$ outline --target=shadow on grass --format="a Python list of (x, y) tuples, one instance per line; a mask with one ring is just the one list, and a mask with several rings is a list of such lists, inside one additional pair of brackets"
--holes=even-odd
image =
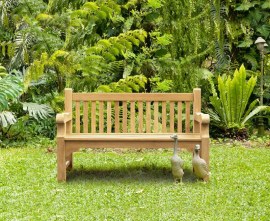
[[(173, 183), (173, 177), (171, 172), (171, 168), (165, 167), (155, 166), (138, 166), (120, 167), (116, 167), (107, 169), (101, 168), (85, 168), (83, 167), (79, 168), (75, 168), (67, 173), (67, 178), (69, 182), (84, 181), (107, 181), (112, 182), (127, 181), (150, 182), (164, 182)], [(184, 172), (183, 182), (192, 183), (197, 181), (191, 169), (185, 169)]]

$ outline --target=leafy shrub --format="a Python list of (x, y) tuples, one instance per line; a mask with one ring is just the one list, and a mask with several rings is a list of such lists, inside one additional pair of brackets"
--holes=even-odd
[[(5, 73), (5, 68), (1, 68), (0, 71), (3, 78), (0, 77), (0, 140), (3, 139), (8, 138), (8, 139), (17, 137), (21, 134), (25, 135), (30, 132), (26, 126), (30, 118), (37, 120), (45, 119), (52, 115), (53, 111), (52, 111), (51, 107), (45, 104), (41, 104), (25, 102), (20, 102), (20, 97), (23, 91), (24, 86), (22, 77)], [(23, 138), (23, 136), (20, 137)]]
[(211, 117), (212, 126), (213, 124), (217, 127), (226, 131), (232, 131), (232, 133), (236, 133), (242, 131), (241, 129), (245, 128), (248, 121), (256, 114), (266, 107), (259, 107), (255, 108), (256, 104), (259, 104), (257, 99), (249, 103), (250, 97), (256, 84), (257, 76), (251, 76), (247, 81), (246, 78), (247, 77), (245, 68), (243, 64), (239, 70), (235, 70), (233, 78), (229, 76), (218, 76), (218, 89), (219, 95), (216, 91), (212, 81), (210, 79), (210, 83), (212, 83), (212, 91), (213, 95), (210, 99), (211, 104), (213, 107), (213, 109), (209, 109), (209, 113)]

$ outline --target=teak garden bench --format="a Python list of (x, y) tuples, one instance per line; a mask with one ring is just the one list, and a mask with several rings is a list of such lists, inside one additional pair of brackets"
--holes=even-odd
[(193, 151), (195, 144), (201, 144), (201, 150), (200, 155), (209, 165), (209, 115), (201, 113), (201, 90), (198, 88), (194, 89), (192, 93), (74, 93), (68, 87), (65, 91), (65, 112), (56, 115), (57, 129), (57, 177), (58, 181), (66, 181), (66, 170), (72, 168), (73, 162), (73, 152), (77, 151), (81, 148), (173, 148), (173, 141), (169, 136), (175, 133), (178, 134), (179, 144), (181, 148), (185, 148), (189, 151)]

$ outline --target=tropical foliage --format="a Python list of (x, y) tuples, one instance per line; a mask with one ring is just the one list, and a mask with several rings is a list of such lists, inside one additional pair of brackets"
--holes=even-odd
[[(91, 1), (83, 0), (78, 1), (56, 0), (1, 0), (0, 5), (0, 63), (4, 66), (0, 67), (1, 83), (8, 82), (9, 88), (0, 92), (0, 100), (2, 119), (2, 125), (12, 123), (15, 129), (14, 122), (27, 113), (30, 118), (21, 120), (35, 131), (55, 130), (54, 114), (45, 115), (50, 112), (48, 105), (57, 113), (63, 109), (63, 89), (70, 86), (76, 91), (131, 92), (189, 92), (195, 87), (201, 87), (203, 91), (205, 110), (210, 105), (209, 96), (211, 92), (207, 79), (209, 71), (213, 74), (212, 81), (213, 85), (228, 82), (232, 71), (244, 63), (247, 68), (255, 73), (259, 68), (259, 55), (253, 43), (258, 36), (263, 36), (270, 46), (270, 23), (268, 11), (270, 7), (268, 1), (262, 1), (200, 0), (196, 1), (162, 0), (95, 0)], [(239, 117), (234, 119), (226, 118), (226, 127), (236, 123), (239, 127), (245, 125), (244, 118)], [(266, 90), (264, 94), (265, 104), (269, 103), (270, 97)], [(46, 123), (33, 120), (35, 118), (47, 118)], [(255, 99), (259, 96), (256, 90), (249, 95)], [(265, 88), (269, 88), (269, 83), (266, 75)], [(246, 105), (251, 107), (255, 105), (248, 100)], [(221, 116), (221, 109), (219, 115), (220, 120), (225, 122), (225, 118)], [(236, 109), (235, 100), (230, 109)], [(224, 77), (218, 79), (219, 74)], [(34, 104), (43, 104), (38, 107)], [(20, 77), (15, 77), (18, 72)]]
[(253, 90), (256, 84), (257, 76), (252, 76), (246, 81), (247, 76), (245, 67), (242, 65), (239, 70), (235, 70), (233, 78), (229, 76), (218, 76), (218, 94), (213, 86), (213, 96), (209, 98), (214, 110), (209, 111), (212, 120), (212, 124), (224, 129), (224, 130), (233, 128), (238, 129), (244, 128), (246, 123), (256, 114), (264, 108), (262, 107), (257, 107), (257, 109), (254, 109), (257, 104), (258, 104), (258, 100), (256, 99), (250, 103), (249, 101)]
[(26, 102), (21, 102), (19, 98), (22, 95), (24, 86), (23, 85), (23, 80), (21, 76), (17, 76), (12, 74), (8, 74), (5, 68), (0, 66), (1, 70), (0, 85), (0, 139), (12, 136), (11, 134), (16, 134), (16, 136), (20, 134), (24, 129), (30, 117), (38, 121), (39, 120), (46, 119), (52, 114), (52, 110), (50, 106), (43, 104), (32, 103)]

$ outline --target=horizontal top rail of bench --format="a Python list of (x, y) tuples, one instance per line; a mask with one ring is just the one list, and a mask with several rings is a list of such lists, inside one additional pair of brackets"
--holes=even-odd
[(72, 100), (75, 101), (193, 101), (194, 97), (194, 93), (72, 93)]

